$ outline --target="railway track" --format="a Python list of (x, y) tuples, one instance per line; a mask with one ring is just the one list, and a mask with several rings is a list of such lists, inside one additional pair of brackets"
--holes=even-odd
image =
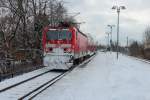
[(137, 58), (135, 56), (135, 59), (146, 63), (150, 64), (150, 61), (149, 60)]
[(72, 71), (70, 69), (69, 71), (61, 73), (61, 74), (53, 78), (47, 82), (46, 82), (35, 89), (26, 94), (18, 99), (19, 100), (24, 100), (22, 99), (31, 100), (32, 99), (45, 90), (49, 87), (51, 86), (62, 78), (70, 72)]
[(51, 70), (47, 71), (32, 77), (22, 81), (9, 86), (0, 90), (0, 94), (1, 93), (5, 91), (15, 87), (29, 81), (41, 76), (45, 74), (51, 72), (49, 71)]
[(22, 100), (30, 100), (34, 98), (39, 94), (54, 84), (68, 74), (75, 68), (79, 66), (81, 66), (89, 62), (94, 56), (92, 57), (87, 60), (86, 60), (82, 63), (80, 65), (74, 66), (67, 71), (60, 73), (50, 73), (50, 71), (45, 72), (31, 78), (27, 79), (23, 81), (10, 86), (1, 90), (0, 91), (0, 97), (5, 97), (6, 95), (10, 95), (10, 96), (15, 98), (15, 100), (17, 99)]
[[(24, 100), (22, 99), (31, 100), (34, 98), (39, 94), (41, 93), (48, 88), (54, 84), (68, 74), (75, 68), (77, 67), (77, 66), (73, 66), (72, 68), (71, 66), (71, 69), (61, 74), (47, 82), (37, 88), (33, 90), (27, 94), (18, 99), (19, 100)], [(92, 60), (94, 56), (90, 58), (79, 65), (78, 64), (78, 67), (81, 66), (85, 65), (86, 64)]]
[(150, 60), (142, 59), (135, 57), (131, 56), (127, 56), (129, 57), (139, 61), (144, 62), (150, 64)]

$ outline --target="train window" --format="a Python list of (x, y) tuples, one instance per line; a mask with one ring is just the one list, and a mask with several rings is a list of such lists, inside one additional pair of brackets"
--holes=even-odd
[(48, 31), (47, 34), (47, 40), (54, 40), (58, 39), (58, 32), (56, 31)]
[(71, 40), (72, 36), (72, 33), (66, 30), (58, 30), (60, 31), (56, 30), (58, 31), (54, 30), (51, 30), (47, 32), (47, 40)]

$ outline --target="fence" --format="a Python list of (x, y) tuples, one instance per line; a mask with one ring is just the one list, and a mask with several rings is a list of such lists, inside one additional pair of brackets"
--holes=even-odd
[(42, 52), (38, 50), (24, 50), (22, 49), (17, 51), (13, 54), (13, 58), (10, 58), (0, 59), (0, 81), (4, 80), (4, 79), (13, 77), (17, 75), (32, 71), (36, 69), (38, 69), (42, 67), (43, 67), (42, 64)]

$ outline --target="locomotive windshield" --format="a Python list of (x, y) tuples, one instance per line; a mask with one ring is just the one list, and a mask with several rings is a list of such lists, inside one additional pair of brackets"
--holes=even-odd
[(72, 34), (72, 33), (66, 30), (49, 30), (47, 33), (47, 40), (71, 40)]

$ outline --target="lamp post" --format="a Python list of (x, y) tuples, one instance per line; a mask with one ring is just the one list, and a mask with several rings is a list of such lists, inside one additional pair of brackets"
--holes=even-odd
[(124, 7), (126, 6), (113, 6), (112, 8), (113, 10), (117, 10), (118, 17), (117, 22), (117, 58), (118, 60), (119, 48), (119, 16), (120, 18), (119, 14), (120, 16), (120, 11), (123, 10), (127, 9)]
[(111, 34), (110, 39), (110, 45), (112, 50), (112, 31), (114, 26), (115, 28), (115, 25), (108, 25), (106, 26), (110, 27), (111, 31), (110, 29), (110, 36)]

